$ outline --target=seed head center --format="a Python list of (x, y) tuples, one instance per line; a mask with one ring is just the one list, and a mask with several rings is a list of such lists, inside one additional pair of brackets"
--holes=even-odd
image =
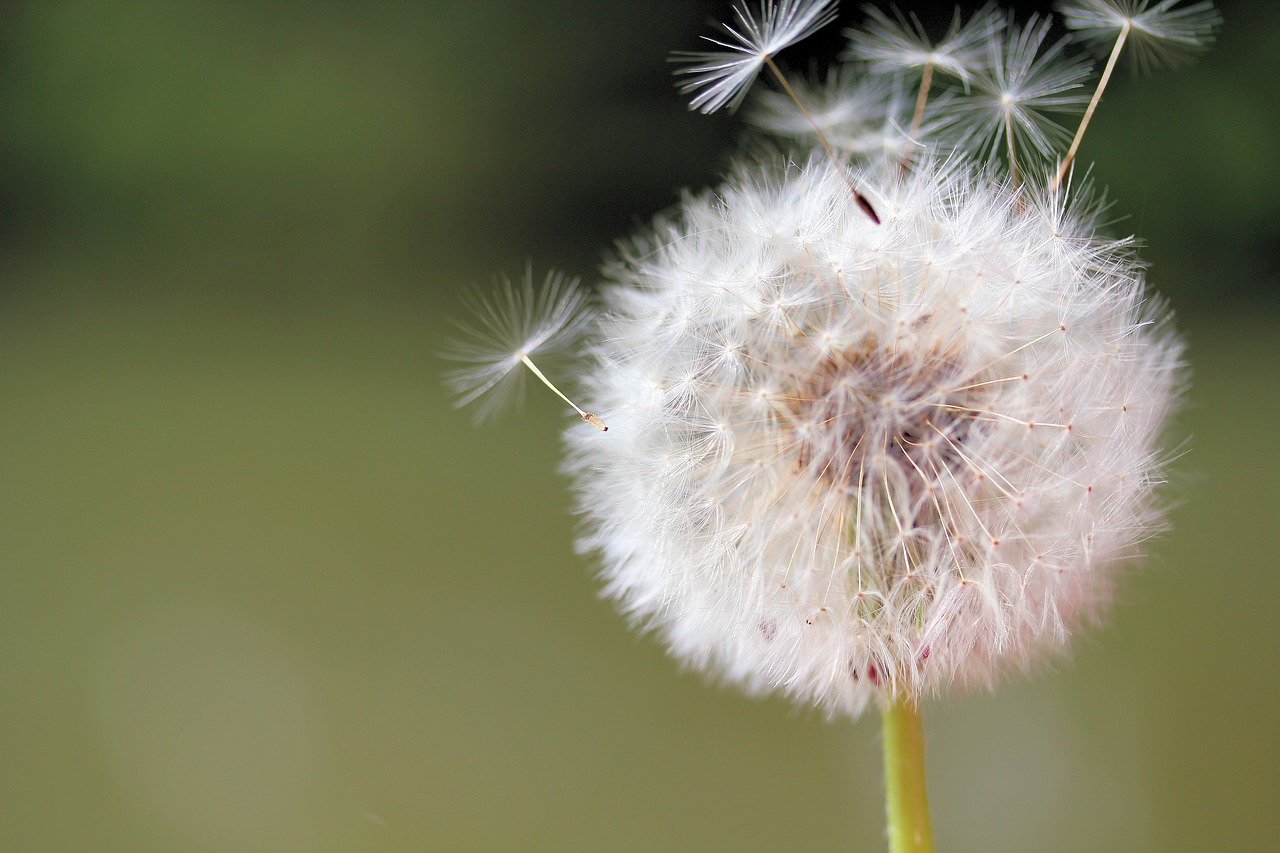
[(962, 461), (962, 450), (982, 403), (981, 388), (961, 370), (955, 359), (933, 347), (886, 346), (870, 335), (859, 344), (824, 358), (798, 385), (789, 400), (800, 467), (818, 479), (843, 489), (857, 489), (860, 483), (878, 482), (888, 475), (896, 481), (912, 483), (912, 491), (928, 489)]

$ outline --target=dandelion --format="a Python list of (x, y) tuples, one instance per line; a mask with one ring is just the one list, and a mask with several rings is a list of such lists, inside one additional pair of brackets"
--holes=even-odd
[[(1118, 578), (1165, 522), (1158, 494), (1168, 460), (1160, 436), (1183, 386), (1182, 347), (1162, 303), (1150, 296), (1133, 240), (1100, 233), (1108, 204), (1088, 180), (1062, 181), (1079, 140), (1059, 159), (1069, 135), (1049, 115), (1083, 107), (1088, 61), (1066, 54), (1066, 39), (1045, 47), (1049, 19), (1004, 20), (988, 5), (933, 44), (915, 19), (872, 11), (867, 29), (852, 36), (851, 59), (819, 88), (788, 85), (771, 56), (831, 20), (833, 2), (764, 2), (757, 18), (740, 6), (723, 53), (695, 55), (686, 89), (703, 112), (738, 104), (761, 67), (771, 65), (795, 109), (774, 94), (764, 96), (753, 118), (766, 130), (802, 144), (777, 156), (742, 156), (721, 186), (694, 194), (619, 247), (606, 268), (597, 311), (578, 288), (553, 276), (540, 297), (526, 284), (481, 302), (453, 382), (461, 402), (490, 399), (522, 364), (546, 381), (529, 357), (579, 345), (583, 394), (593, 410), (608, 413), (610, 432), (568, 431), (565, 463), (583, 525), (577, 546), (598, 561), (605, 592), (634, 625), (659, 637), (679, 662), (754, 695), (779, 694), (832, 716), (855, 717), (872, 705), (882, 710), (892, 851), (933, 849), (924, 787), (920, 704), (931, 696), (984, 687), (1067, 651), (1071, 636), (1106, 617)], [(1062, 6), (1070, 27), (1199, 49), (1217, 17), (1205, 4), (1075, 0)], [(953, 79), (923, 115), (934, 69)], [(918, 68), (922, 85), (913, 98), (903, 82)], [(1063, 162), (1057, 178), (1028, 166)]]
[(780, 692), (830, 713), (858, 714), (871, 700), (919, 700), (947, 689), (983, 686), (1062, 649), (1070, 633), (1106, 612), (1116, 571), (1161, 522), (1152, 489), (1160, 480), (1159, 432), (1179, 386), (1180, 348), (1158, 307), (1145, 301), (1143, 277), (1125, 242), (1098, 241), (1092, 226), (1046, 196), (1030, 198), (979, 169), (936, 165), (878, 187), (884, 224), (871, 225), (846, 203), (836, 170), (820, 160), (775, 171), (751, 164), (714, 194), (688, 199), (674, 219), (632, 242), (609, 272), (603, 338), (587, 376), (588, 398), (614, 420), (614, 433), (575, 444), (567, 460), (587, 526), (581, 545), (601, 558), (607, 591), (634, 622), (660, 635), (679, 659), (754, 693)]

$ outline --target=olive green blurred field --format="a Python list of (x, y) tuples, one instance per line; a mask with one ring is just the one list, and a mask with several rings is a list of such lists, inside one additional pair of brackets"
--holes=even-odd
[[(676, 199), (678, 187), (713, 181), (741, 119), (690, 115), (667, 80), (666, 51), (690, 45), (720, 4), (457, 3), (16, 3), (0, 22), (0, 851), (884, 850), (877, 720), (830, 723), (777, 701), (751, 702), (678, 670), (598, 598), (589, 563), (572, 553), (573, 521), (557, 466), (565, 416), (547, 394), (531, 393), (525, 411), (477, 431), (442, 392), (438, 354), (461, 288), (532, 261), (590, 277), (603, 248)], [(1075, 661), (984, 695), (928, 707), (930, 783), (942, 851), (1185, 851), (1273, 849), (1280, 841), (1280, 654), (1277, 650), (1280, 364), (1275, 238), (1277, 106), (1259, 81), (1275, 79), (1280, 14), (1227, 5), (1221, 48), (1194, 69), (1124, 85), (1107, 99), (1084, 152), (1117, 199), (1117, 231), (1142, 234), (1156, 287), (1173, 302), (1190, 345), (1195, 384), (1173, 438), (1190, 448), (1176, 470), (1174, 526), (1128, 583), (1111, 628), (1077, 643)]]

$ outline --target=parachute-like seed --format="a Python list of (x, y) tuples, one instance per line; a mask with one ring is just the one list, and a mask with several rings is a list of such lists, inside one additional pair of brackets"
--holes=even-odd
[(727, 40), (708, 37), (703, 38), (725, 50), (680, 52), (673, 53), (672, 61), (690, 64), (675, 73), (690, 76), (680, 87), (682, 92), (694, 94), (689, 107), (708, 114), (726, 106), (736, 109), (759, 72), (770, 58), (783, 49), (807, 37), (833, 21), (836, 15), (835, 0), (761, 0), (758, 15), (752, 15), (744, 1), (734, 7), (737, 26), (723, 24)]
[(1215, 30), (1223, 20), (1211, 2), (1184, 3), (1180, 0), (1161, 0), (1153, 4), (1148, 0), (1070, 0), (1058, 4), (1057, 8), (1066, 26), (1075, 31), (1080, 39), (1106, 53), (1122, 33), (1127, 37), (1135, 62), (1144, 71), (1159, 67), (1179, 64), (1208, 49), (1213, 43)]
[(476, 422), (484, 421), (523, 394), (523, 366), (575, 410), (584, 421), (603, 431), (607, 429), (600, 417), (580, 409), (537, 367), (532, 358), (564, 352), (580, 343), (594, 319), (589, 293), (575, 281), (553, 272), (548, 274), (541, 288), (535, 291), (530, 269), (517, 287), (504, 278), (493, 295), (470, 292), (463, 298), (472, 316), (470, 322), (457, 321), (458, 334), (442, 356), (463, 365), (448, 372), (444, 379), (455, 395), (455, 405), (460, 407), (476, 403)]
[(987, 43), (1003, 29), (1006, 21), (995, 5), (989, 3), (971, 15), (968, 21), (962, 24), (959, 8), (943, 38), (934, 43), (914, 13), (908, 18), (895, 8), (893, 17), (873, 6), (864, 7), (868, 19), (863, 27), (846, 31), (850, 43), (844, 58), (865, 63), (870, 71), (890, 74), (929, 67), (953, 76), (967, 84), (976, 73), (985, 70), (988, 58)]
[(1090, 98), (1082, 87), (1091, 69), (1086, 59), (1064, 55), (1066, 38), (1040, 50), (1053, 21), (1032, 15), (1024, 26), (1011, 23), (1005, 28), (1005, 37), (988, 40), (989, 70), (974, 79), (972, 96), (959, 98), (952, 109), (954, 124), (947, 134), (952, 148), (980, 152), (993, 159), (1003, 154), (1015, 178), (1028, 167), (1051, 161), (1063, 150), (1070, 134), (1052, 119), (1052, 114), (1080, 112)]

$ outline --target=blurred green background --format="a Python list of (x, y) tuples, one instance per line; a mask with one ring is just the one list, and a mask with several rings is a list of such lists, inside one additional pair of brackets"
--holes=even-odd
[[(667, 51), (693, 47), (720, 2), (126, 2), (8, 2), (0, 14), (0, 851), (883, 850), (877, 720), (829, 723), (778, 701), (752, 702), (683, 673), (597, 599), (590, 565), (571, 553), (573, 523), (556, 466), (564, 414), (549, 395), (532, 394), (526, 412), (477, 431), (448, 405), (436, 357), (462, 287), (533, 264), (591, 277), (603, 249), (724, 167), (741, 119), (690, 115), (670, 84)], [(1144, 236), (1153, 284), (1174, 303), (1191, 348), (1196, 384), (1173, 437), (1193, 439), (1176, 477), (1174, 527), (1128, 584), (1112, 628), (1078, 642), (1075, 662), (995, 692), (928, 707), (931, 786), (940, 850), (1183, 851), (1274, 849), (1280, 842), (1280, 657), (1276, 635), (1280, 353), (1277, 349), (1277, 7), (1234, 1), (1218, 49), (1192, 68), (1142, 81), (1121, 77), (1082, 151), (1118, 200), (1116, 230)], [(839, 52), (838, 27), (789, 57), (794, 68)]]

